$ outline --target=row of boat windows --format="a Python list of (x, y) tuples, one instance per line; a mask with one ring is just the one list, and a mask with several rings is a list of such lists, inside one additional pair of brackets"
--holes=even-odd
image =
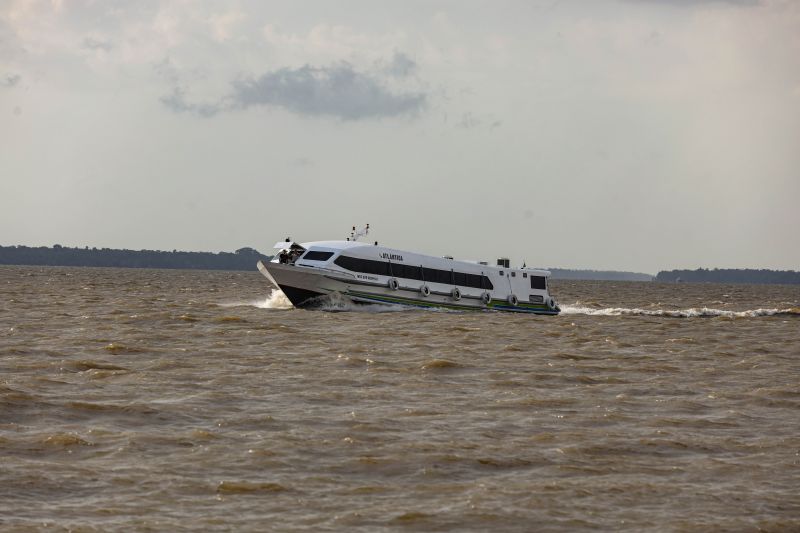
[(341, 255), (333, 262), (343, 268), (355, 272), (417, 280), (433, 283), (438, 283), (492, 290), (493, 286), (489, 278), (483, 275), (436, 269), (397, 263), (356, 258)]
[[(546, 278), (541, 276), (534, 276), (532, 275), (530, 279), (532, 289), (546, 290)], [(511, 277), (515, 277), (517, 272), (511, 271), (510, 274)], [(525, 278), (529, 277), (527, 273), (523, 272), (523, 277)], [(505, 274), (502, 270), (498, 273), (502, 276)]]
[[(489, 289), (493, 288), (490, 280), (485, 276), (435, 269), (418, 267), (410, 265), (354, 258), (346, 256), (341, 256), (334, 262), (338, 265), (352, 271), (380, 275), (397, 277), (407, 279), (424, 280), (433, 283), (442, 283), (470, 287)], [(307, 251), (303, 257), (304, 260), (325, 261), (333, 256), (333, 252), (321, 251)], [(530, 280), (532, 289), (546, 290), (546, 277), (531, 275)]]

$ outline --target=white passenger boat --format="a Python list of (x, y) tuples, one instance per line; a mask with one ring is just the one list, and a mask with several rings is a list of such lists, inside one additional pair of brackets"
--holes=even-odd
[(270, 262), (258, 262), (258, 269), (275, 285), (279, 287), (295, 307), (314, 307), (325, 303), (329, 295), (340, 294), (357, 303), (401, 305), (466, 310), (491, 310), (556, 315), (560, 309), (548, 289), (549, 271), (510, 267), (508, 258), (497, 259), (497, 265), (430, 256), (359, 241), (355, 231), (348, 240), (295, 243), (289, 239), (274, 246), (279, 251)]

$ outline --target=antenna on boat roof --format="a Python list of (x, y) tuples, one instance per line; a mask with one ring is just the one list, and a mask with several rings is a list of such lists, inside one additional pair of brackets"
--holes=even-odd
[(357, 241), (359, 237), (367, 235), (369, 232), (369, 224), (366, 224), (365, 228), (360, 230), (356, 230), (356, 226), (353, 226), (350, 236), (347, 240), (350, 241)]

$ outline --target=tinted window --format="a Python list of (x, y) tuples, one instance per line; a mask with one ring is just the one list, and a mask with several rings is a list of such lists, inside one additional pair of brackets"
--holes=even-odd
[(465, 286), (483, 288), (486, 286), (482, 282), (482, 275), (470, 274), (465, 274), (466, 278)]
[(393, 272), (395, 273), (395, 276), (407, 279), (422, 280), (420, 268), (415, 266), (403, 264), (398, 264), (392, 263)]
[(315, 251), (308, 251), (302, 258), (303, 260), (324, 261), (328, 260), (333, 254), (333, 252)]
[(451, 271), (440, 270), (436, 270), (437, 275), (436, 282), (444, 284), (451, 284), (452, 282), (451, 275)]
[(380, 275), (387, 276), (391, 276), (391, 271), (390, 266), (388, 262), (376, 261), (367, 261), (373, 265), (374, 271), (373, 273)]
[(347, 270), (358, 272), (364, 272), (362, 261), (358, 259), (342, 255), (341, 255), (333, 262), (337, 265)]
[(531, 288), (533, 289), (546, 290), (546, 278), (541, 276), (533, 276), (533, 274), (530, 278), (531, 282)]
[(461, 286), (487, 289), (492, 290), (493, 286), (487, 276), (429, 268), (424, 268), (405, 264), (355, 258), (344, 255), (340, 255), (333, 263), (349, 271), (386, 276), (392, 276), (405, 279), (423, 280), (429, 283), (455, 284)]

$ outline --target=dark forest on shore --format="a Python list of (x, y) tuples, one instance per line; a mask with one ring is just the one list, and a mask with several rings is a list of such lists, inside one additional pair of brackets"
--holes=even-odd
[(262, 254), (253, 248), (241, 248), (233, 252), (221, 252), (217, 253), (205, 252), (165, 251), (98, 248), (73, 248), (56, 245), (52, 247), (0, 246), (0, 265), (63, 266), (142, 268), (224, 270), (255, 270), (257, 260), (267, 260), (271, 257)]
[[(272, 258), (250, 247), (241, 248), (233, 252), (201, 252), (140, 250), (66, 247), (57, 244), (52, 247), (0, 246), (0, 265), (61, 266), (92, 267), (145, 268), (254, 271), (258, 260), (268, 260)], [(736, 283), (769, 284), (800, 284), (800, 272), (759, 269), (706, 269), (661, 271), (654, 277), (648, 274), (632, 272), (549, 268), (554, 280), (634, 281)]]
[(656, 277), (656, 281), (663, 282), (702, 282), (725, 283), (772, 284), (800, 284), (800, 272), (762, 269), (709, 269), (701, 268), (694, 270), (682, 270), (660, 271)]

